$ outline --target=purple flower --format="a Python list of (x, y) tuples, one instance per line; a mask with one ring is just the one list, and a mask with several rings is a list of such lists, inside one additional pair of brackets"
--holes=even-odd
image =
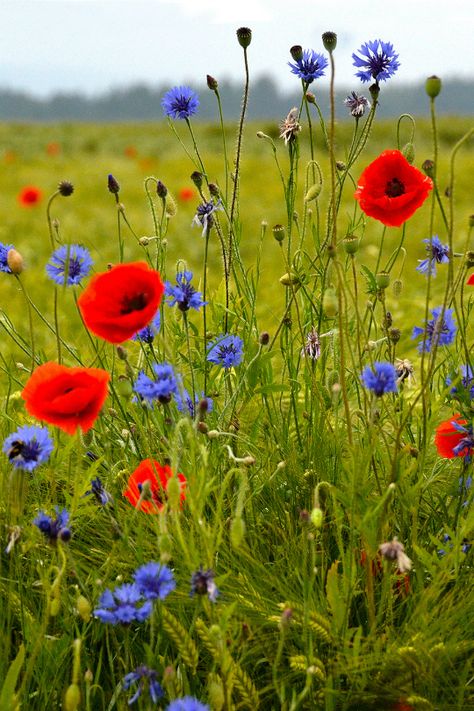
[(105, 623), (115, 625), (119, 623), (124, 624), (129, 624), (134, 621), (142, 622), (150, 616), (152, 611), (152, 602), (149, 600), (143, 602), (143, 597), (137, 584), (125, 584), (117, 587), (112, 591), (106, 589), (99, 599), (99, 607), (94, 610), (94, 616)]
[(374, 79), (377, 83), (381, 80), (386, 81), (396, 72), (400, 65), (398, 61), (398, 54), (395, 53), (392, 44), (378, 39), (364, 43), (358, 51), (361, 56), (352, 53), (353, 65), (361, 70), (355, 73), (363, 82), (368, 82)]
[(131, 338), (131, 340), (136, 341), (143, 342), (149, 344), (153, 342), (156, 335), (159, 331), (161, 326), (161, 317), (159, 309), (150, 323), (135, 334)]
[(161, 103), (166, 115), (175, 119), (187, 120), (191, 115), (195, 114), (199, 105), (199, 100), (197, 95), (193, 90), (188, 87), (182, 86), (171, 88), (164, 96)]
[(69, 541), (71, 537), (71, 532), (68, 526), (69, 520), (69, 514), (66, 509), (60, 511), (58, 506), (55, 507), (56, 515), (56, 520), (46, 514), (42, 511), (40, 511), (37, 517), (33, 520), (33, 524), (37, 526), (40, 531), (48, 538), (49, 542), (54, 544), (59, 539), (65, 542)]
[(0, 271), (11, 274), (12, 272), (8, 264), (8, 254), (10, 250), (14, 248), (13, 245), (0, 243)]
[(375, 362), (373, 367), (367, 366), (362, 373), (361, 378), (362, 382), (365, 387), (373, 392), (377, 398), (389, 392), (397, 392), (397, 372), (393, 364), (386, 362)]
[(456, 377), (451, 378), (450, 376), (446, 378), (446, 385), (451, 385), (453, 381), (457, 384), (451, 388), (450, 393), (454, 396), (459, 397), (465, 394), (469, 400), (474, 400), (474, 370), (468, 365), (460, 365), (461, 377), (462, 378)]
[(291, 69), (292, 73), (296, 75), (303, 80), (306, 84), (310, 84), (316, 79), (324, 75), (324, 71), (328, 64), (327, 58), (323, 55), (318, 53), (313, 50), (304, 50), (301, 58), (295, 61), (295, 63), (288, 62), (288, 65)]
[(143, 596), (148, 600), (158, 599), (163, 600), (175, 589), (176, 583), (172, 572), (167, 566), (154, 562), (150, 562), (136, 569), (133, 577), (138, 588)]
[(417, 271), (426, 275), (436, 276), (436, 264), (446, 263), (449, 262), (449, 245), (443, 245), (437, 235), (435, 235), (430, 239), (422, 240), (426, 245), (427, 258), (423, 260), (418, 260), (419, 264), (416, 268)]
[(172, 394), (177, 393), (177, 381), (172, 366), (166, 363), (156, 364), (152, 366), (156, 376), (156, 380), (153, 380), (142, 372), (139, 373), (138, 377), (133, 386), (134, 391), (144, 400), (151, 404), (156, 400), (164, 404), (170, 402)]
[(164, 691), (158, 681), (157, 677), (158, 675), (156, 671), (144, 665), (143, 665), (136, 668), (134, 672), (128, 673), (124, 678), (122, 684), (124, 690), (130, 689), (131, 685), (139, 682), (137, 689), (132, 697), (128, 701), (129, 706), (136, 702), (142, 694), (147, 683), (148, 685), (148, 690), (152, 703), (157, 704), (160, 698), (164, 695)]
[(454, 341), (456, 333), (456, 325), (453, 316), (453, 309), (445, 309), (443, 317), (442, 315), (443, 307), (436, 307), (431, 311), (433, 318), (427, 322), (425, 328), (419, 327), (414, 327), (412, 334), (413, 339), (422, 336), (422, 340), (418, 343), (418, 349), (420, 353), (424, 352), (430, 352), (434, 344), (441, 345), (450, 345)]
[(196, 407), (202, 402), (206, 412), (211, 412), (213, 408), (213, 399), (205, 396), (202, 391), (200, 398), (197, 393), (193, 402), (190, 393), (185, 389), (181, 389), (183, 391), (177, 390), (174, 394), (177, 410), (180, 412), (187, 410), (192, 419), (194, 418), (196, 413)]
[(165, 284), (165, 295), (170, 297), (169, 306), (177, 305), (180, 310), (184, 312), (191, 308), (198, 310), (207, 303), (202, 300), (202, 294), (195, 289), (190, 283), (193, 276), (192, 271), (183, 271), (176, 274), (176, 285), (172, 285), (168, 280)]
[(15, 468), (23, 469), (27, 471), (32, 471), (40, 464), (48, 460), (54, 448), (53, 442), (49, 435), (48, 430), (41, 427), (27, 425), (19, 428), (15, 433), (8, 436), (3, 443), (3, 451)]
[(69, 286), (79, 284), (83, 278), (87, 277), (91, 270), (93, 262), (87, 249), (79, 245), (72, 244), (70, 245), (63, 245), (54, 252), (50, 260), (46, 266), (46, 271), (49, 277), (60, 286), (66, 284)]
[(313, 326), (306, 336), (306, 342), (304, 346), (301, 351), (301, 356), (303, 357), (308, 356), (311, 360), (316, 360), (320, 357), (321, 353), (320, 338), (318, 333)]
[(214, 223), (214, 214), (217, 210), (221, 210), (223, 209), (220, 198), (216, 203), (212, 201), (200, 203), (197, 208), (196, 213), (191, 224), (203, 227), (202, 233), (203, 237), (207, 232), (209, 232)]
[(243, 341), (237, 336), (229, 334), (219, 336), (207, 346), (208, 351), (207, 360), (212, 363), (220, 365), (226, 369), (239, 365), (243, 358)]
[(99, 477), (98, 477), (91, 480), (91, 489), (85, 492), (84, 496), (93, 495), (100, 504), (104, 506), (113, 501), (113, 498), (110, 493), (105, 490), (101, 481)]
[(166, 708), (165, 711), (210, 711), (210, 707), (206, 704), (204, 704), (199, 701), (194, 697), (186, 696), (181, 698), (173, 700)]
[(219, 595), (219, 591), (214, 581), (215, 574), (212, 569), (204, 570), (201, 565), (198, 570), (193, 573), (191, 579), (191, 589), (190, 594), (191, 596), (198, 595), (207, 595), (210, 601), (215, 602), (218, 595)]
[(344, 101), (345, 106), (349, 108), (352, 116), (356, 118), (360, 118), (364, 115), (366, 108), (370, 108), (370, 102), (364, 96), (360, 95), (353, 91), (347, 97)]

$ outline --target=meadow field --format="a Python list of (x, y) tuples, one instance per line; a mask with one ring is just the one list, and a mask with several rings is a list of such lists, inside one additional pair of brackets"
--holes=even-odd
[[(241, 135), (233, 125), (190, 123), (0, 125), (0, 243), (4, 248), (0, 285), (0, 391), (2, 440), (0, 518), (0, 711), (164, 709), (190, 711), (243, 709), (409, 711), (474, 709), (473, 511), (472, 506), (474, 363), (473, 145), (471, 120), (458, 117), (434, 121), (434, 97), (426, 98), (426, 117), (378, 122), (374, 110), (356, 124), (350, 117), (322, 129), (316, 113), (309, 132), (306, 113), (300, 110), (302, 129), (283, 141), (279, 124), (245, 124)], [(426, 192), (409, 214), (395, 224), (369, 214), (353, 197), (361, 176), (387, 150)], [(144, 280), (154, 294), (155, 331), (136, 339), (151, 319), (139, 321), (150, 305)], [(63, 247), (62, 270), (45, 271), (54, 250)], [(395, 177), (384, 194), (397, 201), (400, 184)], [(79, 269), (77, 281), (67, 281), (72, 263)], [(77, 244), (90, 255), (77, 263)], [(434, 234), (443, 246), (434, 257)], [(122, 325), (136, 314), (135, 328)], [(374, 125), (364, 138), (366, 120)]]

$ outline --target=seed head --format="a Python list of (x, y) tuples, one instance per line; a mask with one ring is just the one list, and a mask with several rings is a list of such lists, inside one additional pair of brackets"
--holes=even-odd
[(245, 49), (250, 45), (252, 37), (252, 30), (246, 27), (240, 27), (236, 32), (238, 41), (241, 47)]
[(58, 185), (58, 190), (60, 194), (64, 197), (67, 197), (71, 195), (74, 191), (74, 187), (72, 183), (66, 180), (62, 180)]

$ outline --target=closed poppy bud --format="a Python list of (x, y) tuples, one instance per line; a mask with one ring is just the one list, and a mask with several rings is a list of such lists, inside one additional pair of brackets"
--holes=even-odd
[(71, 684), (68, 688), (65, 695), (64, 704), (65, 711), (77, 711), (81, 700), (80, 690), (78, 684)]
[(23, 271), (24, 267), (24, 263), (22, 255), (15, 249), (11, 248), (7, 254), (7, 264), (12, 274), (19, 275)]
[(433, 76), (428, 77), (425, 84), (425, 89), (428, 96), (433, 99), (437, 97), (441, 90), (441, 79), (435, 75), (431, 75)]

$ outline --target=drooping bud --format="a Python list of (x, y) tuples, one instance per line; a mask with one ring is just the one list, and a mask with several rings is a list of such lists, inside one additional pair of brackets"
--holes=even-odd
[(321, 528), (323, 520), (323, 513), (320, 507), (316, 507), (312, 509), (310, 516), (311, 523), (312, 523), (314, 527), (318, 529)]
[(337, 34), (331, 31), (327, 31), (322, 34), (322, 38), (323, 44), (325, 48), (329, 53), (335, 50), (337, 43)]
[(300, 279), (296, 273), (292, 272), (286, 272), (279, 280), (281, 284), (288, 287), (290, 286), (299, 285), (300, 283)]
[(58, 190), (60, 194), (64, 197), (67, 197), (73, 194), (74, 190), (74, 186), (73, 185), (70, 181), (64, 180), (58, 184)]
[(435, 75), (431, 75), (433, 76), (428, 77), (425, 84), (425, 89), (428, 96), (433, 99), (437, 97), (441, 90), (441, 79)]
[(208, 74), (206, 77), (207, 85), (210, 90), (215, 91), (218, 89), (218, 83), (216, 79), (210, 75)]
[(22, 255), (15, 249), (11, 248), (7, 254), (7, 264), (12, 274), (19, 275), (23, 271), (24, 267), (24, 263)]
[(322, 188), (322, 184), (320, 183), (316, 183), (309, 187), (309, 188), (305, 196), (304, 197), (304, 201), (307, 202), (317, 199), (321, 192)]
[(413, 164), (415, 157), (415, 149), (413, 143), (409, 142), (404, 145), (401, 152), (406, 159), (408, 163)]
[(395, 297), (399, 297), (401, 294), (403, 287), (403, 283), (401, 279), (395, 279), (392, 285), (392, 292)]
[(238, 548), (241, 544), (244, 538), (245, 534), (245, 525), (244, 521), (241, 516), (237, 516), (237, 517), (233, 519), (231, 523), (230, 534), (230, 538), (233, 548)]
[(302, 46), (298, 45), (295, 45), (290, 48), (290, 53), (294, 61), (297, 62), (303, 58), (303, 51)]
[(252, 37), (252, 30), (246, 27), (240, 27), (236, 32), (238, 41), (241, 47), (245, 49), (250, 45)]
[(79, 595), (76, 602), (76, 608), (79, 615), (84, 622), (88, 622), (91, 618), (92, 606), (88, 599), (82, 595)]
[[(168, 192), (165, 199), (165, 212), (167, 217), (170, 218), (174, 217), (177, 213), (177, 206), (176, 202), (169, 192)], [(165, 246), (165, 240), (162, 240), (160, 245)]]
[(127, 361), (128, 357), (128, 353), (126, 349), (121, 345), (117, 345), (116, 350), (117, 356), (120, 360)]
[(118, 194), (120, 190), (120, 186), (118, 182), (111, 173), (108, 176), (108, 189), (111, 193), (116, 195)]

